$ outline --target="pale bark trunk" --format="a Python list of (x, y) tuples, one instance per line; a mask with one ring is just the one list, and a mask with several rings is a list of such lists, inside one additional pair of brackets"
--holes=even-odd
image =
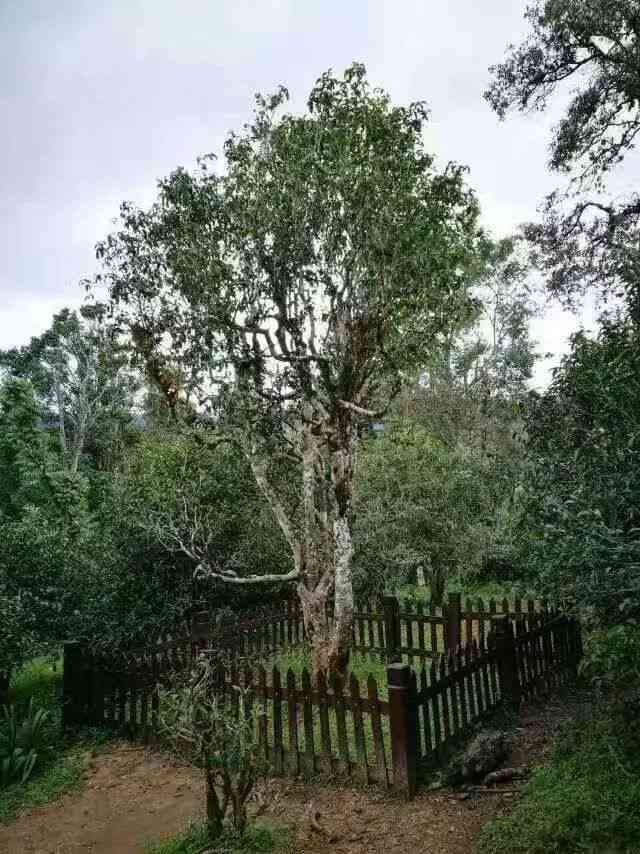
[(330, 670), (341, 673), (346, 673), (349, 662), (352, 638), (354, 607), (352, 576), (352, 566), (353, 548), (350, 528), (348, 520), (340, 516), (334, 523), (335, 553), (335, 565), (334, 598), (335, 603), (334, 620), (329, 657), (329, 664)]
[(306, 635), (311, 647), (313, 674), (329, 670), (330, 630), (330, 620), (328, 612), (330, 585), (320, 583), (314, 590), (310, 590), (301, 582), (298, 587), (298, 592), (301, 604)]

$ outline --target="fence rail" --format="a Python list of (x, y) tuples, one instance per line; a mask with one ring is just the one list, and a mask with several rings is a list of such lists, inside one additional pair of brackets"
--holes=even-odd
[[(227, 692), (233, 684), (242, 687), (250, 701), (259, 738), (274, 774), (312, 775), (323, 772), (396, 788), (411, 797), (422, 769), (442, 765), (449, 751), (501, 705), (516, 707), (525, 699), (543, 695), (574, 678), (582, 652), (580, 628), (578, 621), (547, 608), (521, 607), (518, 611), (462, 610), (456, 597), (440, 612), (426, 614), (424, 608), (401, 608), (397, 600), (385, 601), (383, 612), (357, 611), (356, 638), (375, 638), (371, 644), (359, 644), (370, 655), (388, 659), (386, 684), (379, 685), (371, 675), (363, 684), (353, 674), (346, 682), (334, 674), (329, 680), (321, 673), (314, 678), (305, 670), (299, 675), (273, 668), (243, 666), (236, 654), (221, 668), (220, 691)], [(218, 653), (209, 646), (216, 637), (224, 650), (227, 640), (234, 650), (272, 652), (282, 645), (299, 643), (304, 638), (298, 613), (288, 608), (240, 623), (241, 638), (235, 646), (231, 644), (228, 624), (213, 633), (195, 624), (192, 637), (162, 638), (155, 644), (108, 655), (92, 654), (76, 642), (65, 644), (64, 681), (64, 726), (87, 724), (115, 728), (145, 742), (157, 742), (161, 732), (163, 686), (173, 686), (186, 676), (198, 655)], [(433, 649), (462, 635), (467, 641), (438, 653)], [(438, 630), (437, 643), (427, 650), (427, 632)], [(416, 671), (405, 660), (418, 658)], [(488, 612), (491, 630), (486, 630)]]

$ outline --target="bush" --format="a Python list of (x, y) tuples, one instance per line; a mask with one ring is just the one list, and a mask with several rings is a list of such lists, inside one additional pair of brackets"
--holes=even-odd
[(608, 710), (600, 710), (596, 717), (578, 724), (559, 741), (551, 765), (536, 770), (523, 796), (510, 814), (495, 819), (483, 829), (478, 849), (481, 854), (574, 854), (580, 852), (630, 854), (639, 850), (640, 830), (640, 755), (632, 749)]
[[(221, 692), (220, 680), (221, 675), (217, 665), (207, 656), (202, 656), (185, 684), (164, 693), (161, 699), (162, 716), (161, 721), (163, 730), (176, 749), (186, 754), (203, 766), (206, 792), (207, 828), (210, 841), (218, 839), (224, 831), (224, 823), (230, 809), (234, 833), (244, 834), (247, 824), (246, 802), (260, 774), (266, 767), (254, 722), (245, 705), (245, 695), (239, 687), (226, 685)], [(238, 695), (232, 699), (229, 694), (234, 692)]]
[(540, 397), (532, 396), (527, 423), (528, 465), (521, 489), (519, 532), (523, 562), (546, 596), (572, 602), (602, 628), (640, 620), (640, 384), (640, 352), (637, 329), (633, 324), (604, 317), (596, 340), (578, 332), (572, 339), (570, 352), (566, 355), (549, 388)]
[(279, 852), (283, 854), (290, 851), (289, 834), (284, 828), (267, 825), (263, 823), (254, 825), (241, 838), (236, 834), (226, 834), (217, 840), (215, 847), (211, 847), (206, 824), (193, 822), (184, 831), (166, 840), (149, 843), (147, 847), (148, 854), (202, 854), (205, 850), (221, 854), (260, 854), (260, 852)]
[(596, 631), (590, 636), (585, 659), (581, 667), (584, 675), (618, 694), (640, 684), (640, 625), (620, 625), (609, 629)]

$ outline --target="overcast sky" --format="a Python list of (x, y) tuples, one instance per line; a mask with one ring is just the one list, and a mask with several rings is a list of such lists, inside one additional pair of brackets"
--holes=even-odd
[[(95, 271), (94, 244), (107, 233), (123, 199), (146, 205), (154, 198), (156, 180), (179, 165), (191, 166), (199, 153), (219, 152), (225, 135), (250, 117), (255, 91), (270, 92), (281, 82), (290, 89), (294, 107), (301, 105), (318, 75), (331, 66), (338, 73), (354, 60), (365, 62), (371, 82), (388, 90), (395, 101), (427, 100), (432, 112), (428, 143), (443, 161), (452, 159), (470, 166), (469, 181), (479, 194), (485, 223), (498, 235), (509, 233), (534, 214), (544, 194), (558, 182), (546, 171), (547, 145), (553, 116), (517, 117), (501, 124), (481, 97), (489, 79), (487, 67), (501, 59), (506, 45), (522, 36), (525, 0), (215, 0), (26, 0), (0, 0), (0, 101), (3, 124), (0, 133), (0, 349), (23, 343), (46, 328), (53, 312), (82, 300), (79, 279)], [(562, 352), (569, 332), (580, 322), (592, 323), (588, 309), (578, 319), (552, 308), (533, 329), (544, 351)]]

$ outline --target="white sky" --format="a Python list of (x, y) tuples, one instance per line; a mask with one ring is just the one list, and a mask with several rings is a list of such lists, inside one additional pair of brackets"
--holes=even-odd
[[(443, 161), (453, 159), (470, 166), (469, 181), (479, 194), (485, 223), (498, 235), (511, 232), (523, 221), (535, 218), (537, 205), (558, 180), (546, 171), (547, 147), (553, 116), (515, 117), (501, 124), (481, 97), (489, 79), (487, 65), (501, 61), (507, 42), (517, 42), (524, 31), (522, 0), (296, 0), (153, 0), (0, 0), (0, 108), (4, 122), (0, 137), (0, 349), (21, 344), (46, 328), (54, 310), (81, 302), (80, 278), (95, 271), (94, 244), (108, 233), (122, 199), (148, 205), (155, 193), (155, 181), (179, 165), (191, 166), (199, 153), (219, 152), (225, 135), (250, 117), (255, 91), (270, 92), (281, 82), (290, 89), (294, 107), (302, 105), (315, 79), (330, 66), (338, 73), (354, 60), (365, 62), (371, 82), (388, 90), (396, 102), (425, 99), (433, 112), (428, 141)], [(587, 307), (577, 319), (554, 307), (533, 327), (542, 351), (562, 352), (568, 335), (582, 322), (592, 326), (593, 310)], [(536, 382), (543, 383), (551, 361), (537, 371)]]

